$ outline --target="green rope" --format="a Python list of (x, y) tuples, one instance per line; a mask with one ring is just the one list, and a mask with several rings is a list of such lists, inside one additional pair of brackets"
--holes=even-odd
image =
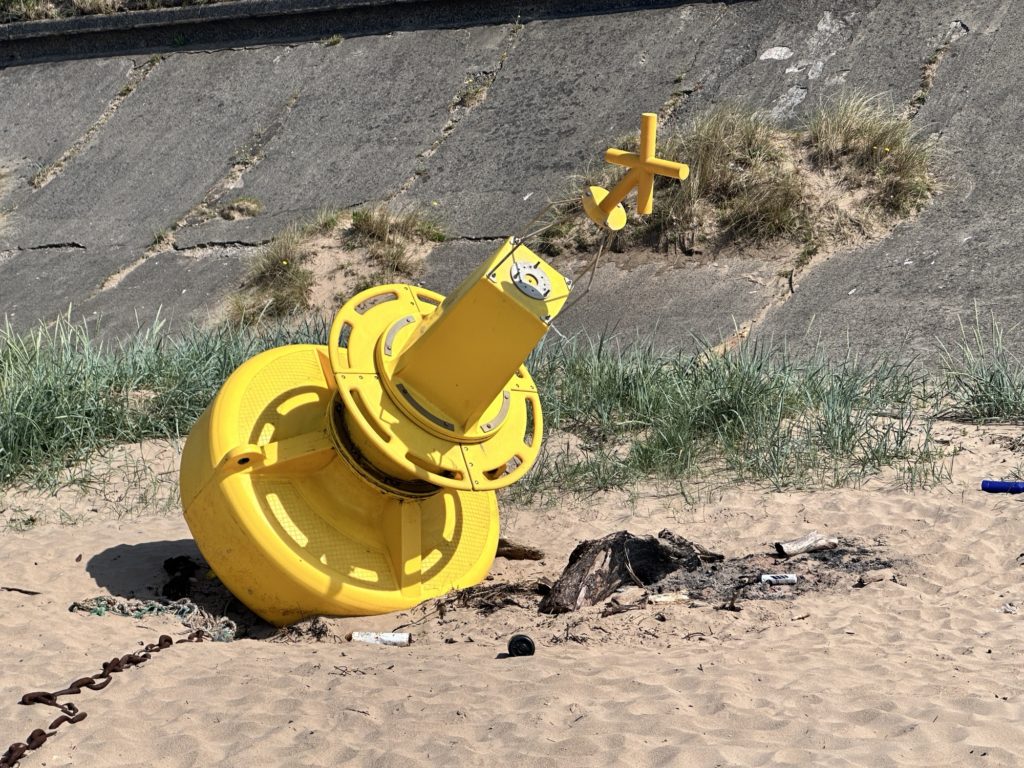
[(173, 615), (191, 630), (205, 630), (215, 641), (228, 642), (234, 640), (237, 632), (237, 626), (232, 620), (224, 616), (215, 617), (188, 598), (182, 598), (176, 601), (128, 599), (111, 596), (99, 596), (72, 603), (69, 610), (73, 612), (81, 612), (96, 616), (103, 616), (108, 613), (138, 619), (148, 616), (167, 614)]

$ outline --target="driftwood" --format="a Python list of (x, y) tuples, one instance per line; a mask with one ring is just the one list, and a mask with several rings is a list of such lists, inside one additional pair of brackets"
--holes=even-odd
[(30, 590), (25, 589), (17, 587), (5, 586), (0, 586), (0, 591), (5, 591), (18, 593), (31, 596), (40, 595), (41, 592)]
[(869, 584), (886, 581), (896, 581), (894, 571), (890, 569), (880, 569), (861, 573), (853, 588), (863, 588)]
[(633, 610), (640, 610), (646, 606), (648, 599), (648, 594), (644, 588), (636, 586), (628, 586), (615, 593), (605, 605), (600, 616), (605, 617)]
[(496, 556), (510, 560), (531, 560), (538, 561), (544, 559), (545, 555), (543, 551), (537, 548), (511, 541), (505, 538), (499, 538), (496, 554)]
[(702, 568), (706, 563), (720, 561), (723, 557), (664, 529), (657, 538), (650, 536), (636, 536), (626, 531), (620, 531), (596, 540), (584, 541), (574, 549), (563, 572), (539, 605), (539, 612), (553, 614), (573, 611), (602, 602), (623, 585), (630, 584), (643, 587), (656, 583), (678, 569), (692, 571)]
[(835, 549), (838, 545), (838, 537), (827, 537), (815, 531), (813, 531), (800, 538), (782, 542), (775, 542), (774, 547), (779, 555), (789, 558), (804, 553)]

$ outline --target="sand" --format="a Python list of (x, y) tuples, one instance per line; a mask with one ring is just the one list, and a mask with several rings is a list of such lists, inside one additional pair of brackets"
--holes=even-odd
[[(116, 676), (107, 688), (70, 698), (89, 714), (22, 759), (23, 766), (195, 766), (200, 765), (523, 766), (536, 764), (586, 766), (1015, 766), (1024, 764), (1024, 499), (978, 492), (979, 479), (1004, 475), (1024, 457), (996, 436), (1020, 436), (1020, 430), (941, 425), (940, 432), (962, 449), (954, 460), (952, 482), (911, 492), (882, 477), (856, 489), (775, 493), (758, 487), (732, 487), (693, 502), (651, 489), (550, 506), (505, 509), (506, 534), (547, 551), (544, 562), (496, 561), (490, 585), (557, 577), (576, 542), (620, 529), (652, 534), (665, 527), (730, 557), (770, 551), (772, 542), (814, 529), (860, 542), (893, 563), (891, 577), (856, 590), (852, 573), (825, 589), (776, 600), (740, 600), (738, 613), (694, 602), (664, 604), (602, 618), (600, 606), (560, 617), (538, 616), (530, 596), (488, 615), (455, 604), (440, 618), (433, 604), (398, 615), (329, 621), (327, 638), (177, 645)], [(183, 520), (149, 488), (154, 514), (127, 516), (123, 493), (104, 488), (88, 496), (13, 494), (0, 498), (0, 586), (40, 592), (0, 591), (3, 642), (0, 647), (0, 750), (53, 720), (55, 709), (17, 704), (25, 691), (55, 690), (164, 633), (183, 638), (188, 631), (169, 616), (138, 619), (70, 613), (71, 602), (98, 595), (147, 596), (166, 581), (162, 561), (177, 554), (199, 556)], [(389, 630), (404, 625), (416, 640), (409, 648), (387, 648), (344, 641), (343, 634), (354, 629)], [(173, 451), (144, 449), (152, 476), (173, 484)], [(538, 643), (535, 657), (502, 658), (508, 637), (518, 630)]]

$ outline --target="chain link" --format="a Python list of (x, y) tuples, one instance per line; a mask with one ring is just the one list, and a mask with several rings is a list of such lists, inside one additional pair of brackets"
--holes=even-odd
[[(39, 704), (56, 708), (62, 713), (51, 722), (47, 730), (34, 729), (24, 742), (13, 742), (0, 758), (0, 768), (15, 768), (27, 752), (36, 750), (65, 723), (75, 724), (85, 719), (88, 714), (70, 702), (58, 702), (59, 697), (79, 694), (84, 689), (101, 690), (110, 684), (113, 674), (143, 663), (151, 658), (153, 654), (173, 646), (176, 642), (169, 636), (161, 634), (156, 643), (147, 644), (140, 653), (130, 653), (103, 663), (99, 674), (77, 679), (61, 690), (52, 692), (37, 691), (24, 694), (18, 703), (22, 705), (34, 705)], [(176, 643), (191, 642), (202, 642), (210, 636), (204, 630), (196, 630), (185, 638), (179, 639)]]

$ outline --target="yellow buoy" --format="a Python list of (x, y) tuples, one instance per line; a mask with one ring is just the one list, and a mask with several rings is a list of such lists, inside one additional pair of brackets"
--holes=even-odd
[(267, 351), (242, 364), (229, 378), (191, 432), (182, 457), (181, 492), (186, 520), (204, 557), (228, 588), (257, 614), (279, 626), (313, 614), (350, 615), (395, 611), (483, 580), (492, 563), (499, 533), (495, 490), (517, 480), (534, 461), (541, 445), (542, 419), (536, 387), (522, 363), (564, 303), (570, 287), (566, 279), (522, 244), (509, 240), (449, 298), (409, 285), (384, 285), (358, 294), (337, 313), (327, 346), (293, 345)]
[[(385, 285), (357, 294), (337, 312), (326, 345), (293, 345), (267, 351), (242, 364), (230, 377), (189, 434), (181, 461), (181, 494), (187, 522), (205, 559), (233, 594), (264, 619), (281, 626), (314, 614), (357, 615), (395, 611), (483, 580), (492, 564), (498, 539), (496, 490), (519, 480), (536, 460), (542, 441), (542, 413), (536, 388), (523, 363), (565, 304), (572, 283), (513, 237), (447, 297), (409, 285)], [(638, 155), (610, 148), (605, 159), (631, 169), (610, 192), (592, 186), (583, 201), (584, 211), (598, 224), (614, 231), (627, 223), (621, 201), (636, 187), (639, 213), (651, 212), (654, 174), (686, 179), (687, 166), (655, 158), (656, 115), (644, 114)]]

